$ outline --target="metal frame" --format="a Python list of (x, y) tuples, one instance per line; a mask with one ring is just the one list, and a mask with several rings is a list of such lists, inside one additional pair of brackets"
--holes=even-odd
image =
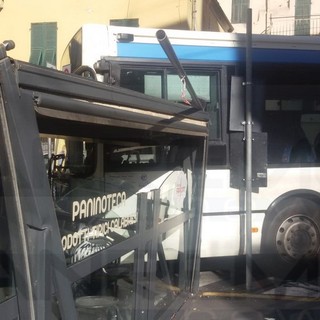
[[(76, 311), (71, 289), (71, 283), (129, 251), (135, 250), (136, 284), (135, 319), (154, 319), (154, 311), (150, 310), (152, 294), (152, 282), (155, 276), (155, 252), (160, 234), (178, 225), (194, 225), (189, 231), (192, 235), (187, 245), (187, 266), (186, 293), (190, 290), (194, 268), (198, 263), (198, 250), (194, 252), (198, 238), (207, 141), (207, 117), (204, 112), (123, 89), (110, 87), (92, 80), (12, 60), (2, 55), (0, 62), (0, 140), (4, 150), (0, 159), (0, 167), (8, 216), (10, 237), (13, 253), (13, 260), (17, 294), (9, 304), (12, 309), (12, 303), (17, 304), (20, 319), (45, 319), (51, 312), (51, 299), (54, 292), (58, 300), (62, 319), (77, 319)], [(102, 251), (87, 259), (67, 268), (61, 245), (59, 229), (47, 176), (45, 169), (39, 136), (39, 129), (47, 128), (48, 132), (53, 132), (50, 123), (62, 122), (66, 120), (87, 126), (99, 126), (111, 131), (121, 128), (143, 132), (154, 131), (160, 138), (172, 133), (174, 137), (188, 137), (199, 140), (198, 148), (200, 168), (195, 165), (194, 159), (190, 159), (191, 168), (199, 171), (195, 182), (198, 198), (193, 211), (184, 214), (158, 225), (157, 221), (159, 197), (155, 191), (154, 200), (154, 228), (146, 229), (146, 195), (140, 196), (139, 229), (136, 235), (129, 239)], [(146, 296), (139, 277), (143, 274), (145, 249), (150, 242), (149, 251), (150, 259), (148, 269), (150, 295)], [(0, 304), (0, 309), (5, 308), (5, 304)]]

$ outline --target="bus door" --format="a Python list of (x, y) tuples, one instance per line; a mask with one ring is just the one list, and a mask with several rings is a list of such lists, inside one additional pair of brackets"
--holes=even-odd
[(199, 252), (199, 235), (206, 151), (207, 125), (206, 115), (194, 109), (118, 88), (110, 88), (98, 82), (22, 63), (12, 65), (9, 59), (4, 59), (1, 69), (0, 140), (5, 152), (0, 158), (1, 180), (1, 204), (0, 269), (0, 309), (11, 319), (166, 319), (173, 315), (194, 287), (198, 278)]

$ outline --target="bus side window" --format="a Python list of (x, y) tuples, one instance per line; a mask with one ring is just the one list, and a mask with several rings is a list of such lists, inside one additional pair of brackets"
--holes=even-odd
[(305, 137), (301, 139), (292, 147), (290, 155), (290, 162), (293, 163), (311, 163), (315, 162), (315, 157), (311, 145)]
[(220, 143), (209, 143), (208, 150), (208, 157), (207, 162), (208, 166), (213, 166), (226, 165), (227, 161), (227, 151), (226, 144)]
[(314, 145), (314, 149), (316, 160), (316, 162), (320, 162), (320, 133), (318, 133), (315, 139)]

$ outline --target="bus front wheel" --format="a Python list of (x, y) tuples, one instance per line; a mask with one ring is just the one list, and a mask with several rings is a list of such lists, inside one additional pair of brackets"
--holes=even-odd
[(278, 272), (282, 272), (290, 273), (295, 267), (305, 268), (307, 263), (317, 257), (319, 251), (320, 241), (320, 206), (313, 200), (300, 197), (294, 197), (283, 201), (274, 208), (267, 214), (262, 235), (261, 252), (268, 256), (270, 271)]

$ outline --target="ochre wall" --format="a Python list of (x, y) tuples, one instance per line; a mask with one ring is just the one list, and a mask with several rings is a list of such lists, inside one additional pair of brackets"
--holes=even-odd
[(54, 1), (32, 0), (27, 1), (19, 0), (9, 0), (4, 2), (3, 10), (0, 13), (0, 41), (9, 39), (14, 40), (16, 44), (16, 48), (9, 53), (13, 58), (28, 61), (30, 56), (30, 49), (31, 35), (30, 31), (31, 23), (44, 22), (57, 22), (58, 29), (57, 32), (58, 41), (57, 46), (57, 63), (59, 63), (62, 53), (68, 42), (82, 24), (89, 23), (99, 23), (108, 24), (110, 19), (139, 18), (139, 23), (140, 27), (170, 28), (189, 29), (192, 17), (191, 0), (119, 0), (115, 1), (105, 0), (58, 0)]

